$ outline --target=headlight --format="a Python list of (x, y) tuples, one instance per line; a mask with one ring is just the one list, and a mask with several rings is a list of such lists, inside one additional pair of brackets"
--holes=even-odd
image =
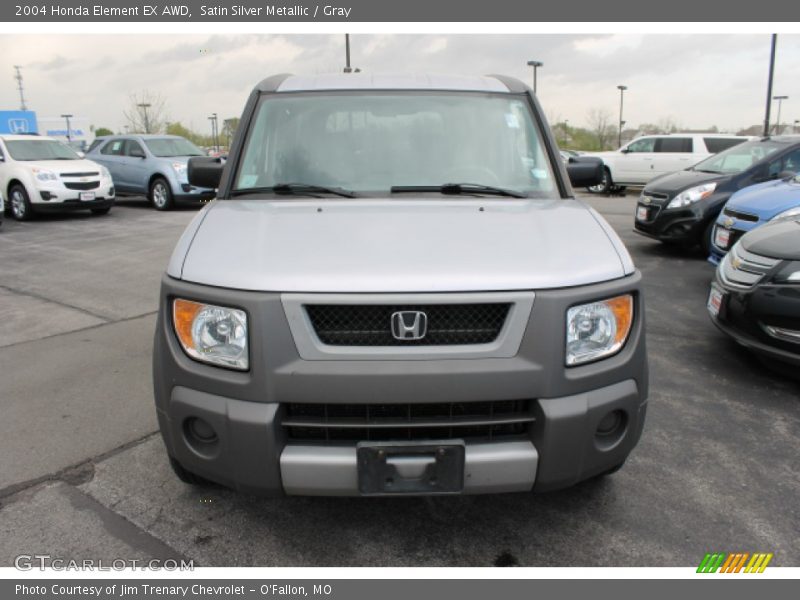
[(54, 172), (44, 169), (34, 168), (33, 172), (38, 180), (43, 181), (55, 181), (59, 178), (57, 176)]
[(187, 180), (187, 164), (179, 162), (172, 162), (172, 166), (177, 176), (181, 180)]
[(795, 217), (800, 216), (800, 206), (783, 211), (769, 220), (773, 221)]
[(173, 320), (175, 332), (185, 352), (194, 359), (205, 362), (241, 370), (248, 370), (248, 334), (246, 313), (241, 310), (206, 304), (175, 298), (173, 305)]
[(690, 205), (711, 195), (714, 191), (717, 185), (715, 182), (705, 184), (688, 189), (682, 192), (668, 203), (667, 208), (678, 208)]
[(629, 294), (573, 307), (567, 311), (566, 334), (566, 365), (572, 366), (612, 355), (619, 351), (625, 343), (629, 334), (633, 318), (633, 297)]

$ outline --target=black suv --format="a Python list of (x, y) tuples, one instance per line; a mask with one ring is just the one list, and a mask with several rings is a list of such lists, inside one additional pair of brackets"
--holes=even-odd
[(652, 180), (643, 190), (637, 204), (635, 219), (635, 231), (663, 242), (690, 247), (700, 244), (705, 254), (709, 254), (714, 223), (724, 205), (733, 193), (750, 185), (796, 173), (800, 168), (800, 136), (780, 136), (745, 142), (713, 156), (688, 169), (667, 174)]

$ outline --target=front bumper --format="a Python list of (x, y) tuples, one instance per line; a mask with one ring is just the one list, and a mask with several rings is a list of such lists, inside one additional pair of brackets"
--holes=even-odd
[[(93, 181), (79, 182), (89, 189), (71, 189), (62, 181), (37, 182), (34, 188), (29, 195), (32, 204), (36, 210), (45, 210), (51, 206), (62, 207), (63, 209), (80, 208), (77, 204), (83, 204), (85, 208), (90, 208), (107, 201), (113, 202), (115, 197), (115, 189), (113, 183), (110, 179), (101, 179)], [(81, 200), (81, 194), (93, 194), (93, 200)], [(53, 210), (60, 210), (60, 207)]]
[[(427, 403), (530, 399), (535, 420), (521, 437), (487, 442), (466, 440), (463, 493), (556, 490), (604, 472), (623, 462), (639, 440), (645, 419), (648, 387), (642, 300), (639, 292), (640, 274), (612, 282), (578, 288), (538, 292), (517, 355), (505, 358), (469, 358), (417, 360), (305, 360), (300, 357), (279, 294), (235, 291), (190, 284), (165, 277), (154, 347), (154, 392), (160, 428), (168, 453), (191, 472), (245, 492), (269, 495), (359, 495), (355, 443), (320, 443), (292, 440), (282, 424), (288, 403)], [(169, 307), (176, 296), (245, 309), (250, 321), (250, 372), (235, 372), (195, 362), (184, 354), (172, 331)], [(617, 295), (624, 292), (634, 292), (636, 315), (628, 343), (616, 356), (570, 369), (563, 366), (564, 315), (570, 305)], [(217, 437), (212, 444), (198, 444), (186, 427), (192, 418), (200, 418), (213, 428)], [(624, 422), (612, 440), (596, 435), (599, 423), (612, 411), (619, 411)]]
[(199, 202), (211, 200), (216, 196), (216, 192), (214, 189), (206, 188), (198, 188), (186, 183), (180, 183), (175, 189), (173, 196), (176, 201), (189, 202)]
[(800, 286), (766, 284), (758, 285), (746, 290), (737, 289), (726, 285), (717, 273), (715, 284), (725, 295), (719, 313), (709, 315), (714, 325), (741, 345), (763, 356), (792, 365), (800, 366), (800, 344), (777, 338), (767, 332), (766, 326), (771, 326), (790, 331), (800, 331)]

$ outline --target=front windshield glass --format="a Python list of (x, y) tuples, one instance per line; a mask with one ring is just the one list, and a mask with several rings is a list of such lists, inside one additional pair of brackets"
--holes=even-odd
[(717, 173), (732, 174), (740, 173), (754, 164), (785, 146), (785, 144), (769, 141), (753, 141), (742, 143), (702, 161), (694, 166), (693, 170)]
[(266, 188), (285, 183), (298, 183), (388, 194), (394, 186), (439, 186), (449, 183), (466, 183), (500, 187), (524, 193), (532, 197), (556, 197), (557, 190), (538, 130), (525, 99), (507, 94), (427, 92), (276, 94), (261, 99), (235, 179), (234, 190)]
[(6, 145), (9, 153), (15, 160), (22, 161), (55, 160), (77, 160), (81, 158), (75, 151), (64, 143), (56, 140), (38, 139), (24, 140), (7, 140)]
[(153, 138), (144, 140), (146, 145), (152, 154), (158, 157), (198, 156), (203, 156), (204, 154), (201, 150), (190, 141), (183, 138)]

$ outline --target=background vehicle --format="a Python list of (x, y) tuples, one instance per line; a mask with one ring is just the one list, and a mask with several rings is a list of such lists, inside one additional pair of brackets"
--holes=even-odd
[(744, 346), (763, 356), (800, 367), (800, 219), (786, 219), (768, 224), (744, 235), (720, 262), (709, 294), (708, 309), (713, 322), (722, 331)]
[(214, 190), (192, 186), (188, 183), (186, 171), (188, 159), (193, 156), (204, 156), (203, 151), (181, 136), (159, 135), (142, 135), (105, 136), (96, 139), (87, 156), (108, 168), (111, 173), (119, 194), (138, 195), (146, 195), (155, 209), (162, 210), (170, 210), (179, 201), (200, 202), (214, 197)]
[(0, 225), (2, 225), (3, 220), (5, 212), (5, 206), (3, 194), (2, 189), (0, 189)]
[(92, 161), (83, 159), (71, 148), (62, 142), (48, 137), (20, 135), (2, 135), (0, 139), (0, 185), (10, 206), (12, 215), (19, 220), (29, 220), (36, 212), (86, 209), (95, 214), (106, 214), (114, 204), (115, 191), (111, 176), (105, 168)]
[(738, 240), (744, 234), (770, 221), (800, 215), (800, 177), (795, 176), (751, 186), (735, 193), (725, 205), (717, 220), (713, 234), (709, 261), (716, 264)]
[(642, 192), (637, 205), (634, 224), (635, 231), (663, 242), (691, 247), (699, 244), (706, 256), (710, 253), (714, 224), (724, 205), (733, 193), (752, 185), (781, 178), (800, 169), (800, 136), (780, 136), (745, 142), (711, 157), (689, 169), (662, 176), (649, 183)]
[(707, 134), (675, 133), (674, 134), (654, 135), (639, 137), (614, 152), (591, 153), (588, 155), (601, 157), (606, 166), (604, 182), (586, 189), (593, 192), (604, 193), (623, 186), (636, 185), (640, 186), (663, 174), (685, 169), (712, 155), (753, 138), (721, 134)]
[(557, 489), (619, 469), (638, 441), (644, 424), (648, 389), (641, 276), (619, 238), (601, 216), (574, 197), (567, 172), (579, 186), (594, 184), (600, 177), (600, 159), (573, 157), (564, 165), (536, 98), (525, 84), (507, 77), (394, 76), (352, 74), (305, 77), (280, 75), (265, 80), (251, 93), (227, 162), (205, 157), (189, 161), (190, 182), (219, 189), (219, 193), (184, 232), (163, 279), (153, 358), (155, 401), (161, 431), (173, 469), (185, 482), (207, 479), (259, 494), (343, 495), (466, 494)]

